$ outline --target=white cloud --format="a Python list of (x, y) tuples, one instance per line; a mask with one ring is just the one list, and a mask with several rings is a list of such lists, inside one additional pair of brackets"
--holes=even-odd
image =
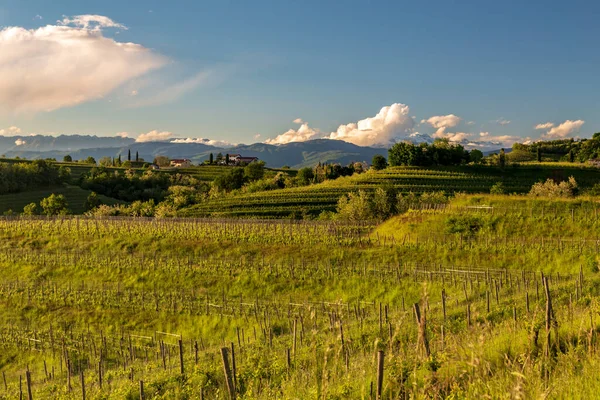
[(546, 130), (551, 128), (554, 127), (554, 123), (550, 122), (546, 122), (548, 123), (541, 123), (536, 125), (535, 128), (537, 130)]
[(141, 134), (137, 137), (136, 142), (141, 143), (145, 142), (166, 141), (172, 137), (173, 133), (172, 132), (164, 131), (160, 132), (156, 130), (154, 130), (147, 133)]
[(20, 27), (10, 27), (0, 30), (0, 107), (10, 111), (23, 112), (50, 111), (79, 104), (101, 98), (126, 82), (165, 65), (167, 59), (138, 44), (117, 42), (113, 39), (104, 37), (101, 28), (106, 27), (124, 27), (108, 18), (100, 16), (79, 16), (65, 19), (58, 25), (52, 25), (30, 30)]
[(364, 119), (357, 122), (339, 126), (336, 132), (332, 132), (329, 136), (330, 139), (343, 140), (361, 146), (367, 146), (391, 143), (394, 137), (402, 133), (406, 133), (411, 131), (415, 124), (414, 120), (409, 115), (410, 109), (406, 104), (395, 103), (391, 105), (383, 107), (376, 116)]
[(471, 137), (472, 137), (472, 134), (463, 132), (449, 133), (441, 132), (438, 130), (433, 136), (434, 138), (439, 139), (447, 139), (451, 142), (461, 143)]
[(204, 138), (187, 138), (183, 139), (179, 138), (180, 139), (175, 139), (170, 141), (170, 143), (192, 143), (203, 144), (218, 147), (231, 147), (236, 146), (236, 144), (223, 140), (215, 140)]
[(4, 135), (8, 136), (12, 136), (21, 134), (22, 130), (19, 128), (15, 126), (12, 126), (4, 129), (0, 129), (0, 136), (4, 136)]
[(308, 123), (303, 123), (297, 130), (291, 129), (284, 133), (279, 135), (273, 139), (267, 139), (264, 143), (271, 144), (285, 144), (293, 142), (302, 142), (323, 137), (323, 134), (319, 131), (309, 127)]
[(114, 21), (108, 17), (99, 15), (78, 15), (70, 18), (65, 16), (62, 20), (57, 21), (58, 25), (73, 26), (85, 29), (101, 30), (99, 29), (103, 28), (117, 28), (127, 30), (128, 28), (122, 24), (118, 23)]
[(490, 133), (489, 135), (489, 132), (481, 132), (479, 133), (480, 137), (489, 137)]
[(422, 120), (421, 123), (427, 123), (437, 130), (433, 136), (433, 137), (437, 138), (441, 138), (445, 137), (445, 133), (447, 129), (457, 126), (460, 122), (461, 118), (453, 114), (442, 116), (433, 116), (426, 120)]
[(546, 136), (550, 138), (564, 138), (569, 136), (574, 133), (578, 132), (585, 121), (581, 120), (567, 120), (561, 124), (553, 127), (546, 133)]
[(130, 93), (131, 96), (137, 96), (138, 94), (138, 90), (132, 90)]
[(25, 145), (27, 142), (26, 141), (19, 138), (20, 139), (15, 140), (15, 145), (18, 146)]
[(300, 118), (296, 118), (293, 122), (297, 124), (302, 124), (304, 121)]
[(128, 132), (120, 132), (116, 134), (117, 137), (126, 138), (128, 138)]
[(500, 118), (495, 121), (498, 125), (505, 126), (511, 123), (511, 121), (503, 118)]
[(42, 20), (43, 18), (42, 16), (38, 14), (39, 15), (37, 15), (32, 19), (37, 20)]
[(468, 121), (467, 124), (468, 125), (470, 126), (475, 125), (476, 122), (474, 121)]
[(254, 139), (259, 139), (261, 136), (261, 134), (259, 133), (255, 135), (254, 134)]

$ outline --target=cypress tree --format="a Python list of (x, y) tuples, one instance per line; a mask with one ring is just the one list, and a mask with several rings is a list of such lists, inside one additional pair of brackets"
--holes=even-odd
[(131, 151), (129, 148), (128, 153), (128, 161), (131, 161)]
[(542, 161), (542, 156), (541, 149), (538, 145), (536, 152), (537, 157), (537, 161), (540, 162)]
[(209, 160), (209, 164), (210, 164), (212, 165), (214, 160), (213, 157), (213, 153), (210, 153)]
[(136, 156), (135, 161), (138, 162), (139, 162), (139, 155), (137, 151), (136, 152)]

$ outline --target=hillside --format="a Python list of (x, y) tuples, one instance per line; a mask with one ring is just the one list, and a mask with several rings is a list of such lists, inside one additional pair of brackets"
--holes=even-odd
[[(21, 213), (26, 205), (33, 203), (38, 203), (43, 199), (53, 194), (61, 194), (65, 196), (67, 201), (69, 210), (74, 214), (82, 214), (86, 211), (84, 208), (85, 201), (91, 193), (91, 191), (83, 189), (77, 186), (67, 185), (56, 187), (18, 193), (0, 195), (0, 215), (6, 213), (10, 210), (15, 213)], [(111, 205), (122, 203), (121, 201), (101, 195), (98, 195), (99, 200), (104, 204)]]
[(240, 194), (225, 198), (210, 200), (183, 210), (182, 214), (186, 216), (222, 216), (299, 217), (305, 214), (317, 215), (324, 210), (334, 210), (338, 199), (347, 193), (361, 189), (371, 190), (382, 185), (392, 185), (401, 192), (407, 192), (443, 191), (450, 194), (459, 192), (472, 193), (488, 193), (495, 183), (502, 182), (508, 193), (527, 193), (534, 183), (551, 178), (564, 180), (573, 175), (582, 189), (588, 188), (600, 181), (600, 169), (574, 166), (558, 168), (549, 164), (539, 164), (508, 168), (503, 171), (495, 167), (471, 166), (417, 168), (419, 167), (399, 167), (389, 168), (382, 171), (374, 171), (304, 187), (291, 188), (248, 194)]

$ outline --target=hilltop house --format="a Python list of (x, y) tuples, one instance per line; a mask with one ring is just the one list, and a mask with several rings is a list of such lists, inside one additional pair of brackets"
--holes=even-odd
[(184, 168), (191, 167), (192, 165), (191, 160), (187, 159), (174, 159), (170, 160), (170, 165), (171, 167), (180, 168)]
[(251, 164), (249, 163), (255, 162), (259, 160), (257, 157), (245, 157), (240, 154), (228, 154), (229, 164), (230, 165)]

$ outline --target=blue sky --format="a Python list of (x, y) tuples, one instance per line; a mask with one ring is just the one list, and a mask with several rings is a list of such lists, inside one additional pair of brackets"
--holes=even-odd
[[(83, 15), (103, 16), (127, 28), (103, 25), (93, 35), (123, 43), (136, 43), (152, 54), (153, 59), (120, 58), (115, 49), (93, 48), (66, 54), (33, 45), (17, 69), (14, 58), (0, 59), (0, 88), (13, 97), (0, 97), (0, 130), (15, 126), (23, 133), (78, 133), (111, 136), (123, 131), (132, 137), (153, 131), (171, 133), (171, 137), (198, 137), (245, 143), (266, 140), (288, 132), (286, 139), (328, 137), (341, 126), (376, 116), (383, 107), (399, 103), (407, 106), (413, 124), (402, 117), (381, 136), (365, 139), (350, 133), (349, 139), (360, 144), (418, 132), (452, 138), (463, 132), (457, 140), (474, 141), (492, 139), (586, 136), (600, 130), (600, 100), (598, 95), (600, 55), (597, 43), (600, 33), (600, 2), (518, 1), (343, 2), (329, 1), (120, 1), (84, 2), (80, 1), (4, 0), (0, 5), (0, 27), (21, 27), (32, 31), (47, 25), (72, 27), (73, 31), (95, 29), (72, 17)], [(45, 57), (65, 63), (52, 68), (61, 81), (40, 91), (20, 77), (38, 72)], [(95, 56), (81, 60), (96, 50), (103, 65), (94, 71)], [(554, 130), (533, 128), (546, 122), (562, 128)], [(378, 132), (377, 122), (370, 121), (365, 131)], [(439, 119), (432, 123), (429, 118), (453, 115), (459, 119)], [(303, 128), (297, 117), (307, 122), (304, 136), (297, 133)], [(47, 75), (39, 81), (54, 83)], [(0, 48), (12, 45), (5, 39)], [(118, 68), (109, 64), (113, 56)], [(59, 25), (66, 15), (71, 20)], [(69, 91), (70, 82), (78, 86)]]

